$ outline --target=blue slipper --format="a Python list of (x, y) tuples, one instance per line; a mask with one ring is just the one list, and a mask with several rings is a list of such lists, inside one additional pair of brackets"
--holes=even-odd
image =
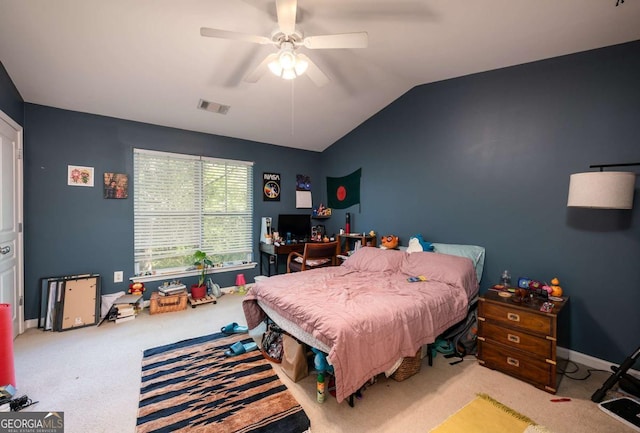
[(244, 344), (241, 342), (237, 342), (230, 346), (229, 350), (225, 351), (225, 356), (230, 357), (238, 355), (255, 350), (258, 348), (257, 344), (254, 342)]
[(246, 326), (242, 326), (238, 325), (235, 321), (221, 328), (221, 332), (227, 334), (241, 334), (248, 333), (248, 329)]

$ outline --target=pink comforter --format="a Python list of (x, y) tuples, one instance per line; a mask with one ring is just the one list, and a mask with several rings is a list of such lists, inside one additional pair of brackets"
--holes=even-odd
[[(370, 378), (391, 368), (399, 358), (413, 356), (422, 345), (434, 342), (437, 336), (451, 326), (465, 318), (469, 301), (478, 291), (477, 277), (471, 260), (455, 256), (424, 252), (408, 254), (400, 251), (392, 251), (373, 248), (362, 248), (341, 266), (324, 268), (289, 274), (278, 275), (257, 283), (250, 289), (242, 305), (250, 329), (258, 326), (265, 316), (257, 301), (267, 305), (331, 348), (328, 359), (335, 369), (337, 401), (341, 401), (357, 390)], [(425, 275), (427, 282), (407, 283), (407, 276)]]

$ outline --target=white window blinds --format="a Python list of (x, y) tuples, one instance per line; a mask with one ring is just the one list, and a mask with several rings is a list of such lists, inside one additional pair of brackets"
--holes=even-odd
[(252, 261), (253, 237), (253, 164), (249, 162), (218, 159), (134, 149), (134, 227), (135, 237), (134, 256), (141, 272), (188, 267), (193, 265), (192, 255), (197, 249), (206, 252), (217, 265)]

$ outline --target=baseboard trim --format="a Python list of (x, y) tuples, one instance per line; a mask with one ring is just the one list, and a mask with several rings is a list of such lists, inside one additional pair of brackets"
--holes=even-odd
[[(612, 363), (601, 359), (562, 347), (557, 347), (557, 354), (559, 358), (568, 359), (572, 361), (594, 369), (604, 370), (612, 372), (611, 366), (619, 367), (619, 364)], [(640, 371), (631, 369), (627, 372), (636, 377), (640, 378)]]

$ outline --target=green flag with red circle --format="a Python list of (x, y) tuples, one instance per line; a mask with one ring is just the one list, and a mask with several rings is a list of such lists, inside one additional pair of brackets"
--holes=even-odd
[(360, 187), (361, 169), (358, 169), (345, 177), (327, 177), (327, 187), (328, 207), (336, 209), (344, 209), (356, 204), (360, 203)]

